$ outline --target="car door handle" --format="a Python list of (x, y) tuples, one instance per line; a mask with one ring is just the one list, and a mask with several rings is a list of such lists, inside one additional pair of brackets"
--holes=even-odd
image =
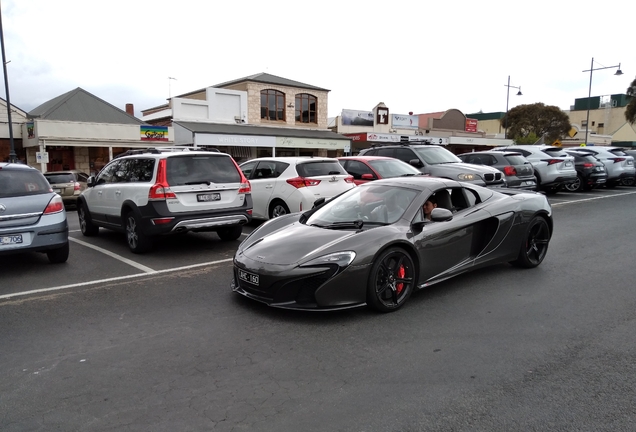
[(120, 192), (122, 191), (119, 190), (115, 191), (116, 196), (117, 195), (120, 195), (122, 193)]
[(102, 195), (103, 191), (102, 192), (101, 190), (97, 192), (98, 195)]

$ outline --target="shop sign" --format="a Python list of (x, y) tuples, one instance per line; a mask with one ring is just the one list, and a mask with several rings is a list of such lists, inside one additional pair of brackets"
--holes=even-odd
[(289, 148), (301, 148), (324, 149), (344, 149), (346, 145), (350, 144), (349, 140), (326, 139), (318, 138), (307, 138), (285, 137), (276, 137), (276, 147)]
[(466, 120), (465, 127), (465, 131), (468, 132), (477, 132), (478, 120), (476, 119), (471, 119), (467, 118)]
[(251, 147), (274, 147), (276, 143), (275, 137), (271, 136), (239, 135), (215, 134), (207, 134), (197, 133), (195, 136), (195, 144), (198, 145), (224, 146)]
[(448, 138), (443, 138), (428, 136), (419, 136), (415, 135), (417, 136), (409, 136), (408, 139), (409, 142), (420, 142), (429, 144), (442, 145), (446, 145), (450, 142), (448, 142)]
[(343, 134), (348, 137), (354, 142), (366, 142), (367, 140), (367, 133), (356, 133), (352, 134)]
[(401, 141), (401, 136), (396, 134), (386, 134), (372, 133), (368, 133), (367, 136), (367, 141), (381, 142), (385, 142), (398, 143)]
[(387, 125), (389, 122), (389, 109), (387, 108), (377, 108), (377, 112), (376, 121), (377, 124)]
[(168, 141), (169, 139), (167, 126), (157, 126), (141, 125), (140, 128), (141, 141)]

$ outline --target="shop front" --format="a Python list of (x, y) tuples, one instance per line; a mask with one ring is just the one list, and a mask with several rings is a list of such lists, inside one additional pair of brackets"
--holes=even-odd
[(413, 145), (418, 144), (432, 144), (445, 146), (448, 145), (448, 138), (417, 135), (405, 135), (389, 133), (363, 132), (365, 133), (348, 133), (344, 135), (350, 138), (352, 143), (351, 150), (351, 154), (357, 155), (361, 150), (375, 146), (395, 144)]

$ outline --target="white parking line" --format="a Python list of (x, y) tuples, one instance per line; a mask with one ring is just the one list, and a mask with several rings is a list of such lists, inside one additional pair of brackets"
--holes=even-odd
[(572, 201), (563, 202), (555, 203), (551, 204), (552, 207), (563, 205), (580, 203), (589, 201), (601, 199), (614, 197), (633, 194), (636, 194), (636, 190), (632, 192), (616, 193), (615, 194), (599, 196), (588, 198)]
[(156, 270), (148, 267), (126, 258), (107, 250), (83, 241), (69, 236), (69, 240), (77, 243), (83, 246), (93, 249), (109, 256), (123, 262), (136, 268), (147, 273), (156, 273)]
[[(15, 293), (0, 295), (0, 300), (16, 297), (61, 290), (84, 286), (95, 284), (132, 279), (150, 275), (147, 273), (139, 273), (141, 274), (130, 275), (104, 279), (84, 282), (48, 288), (39, 289)], [(154, 271), (153, 275), (178, 271), (186, 270), (199, 267), (231, 262), (233, 258), (226, 259), (196, 264), (174, 268)]]

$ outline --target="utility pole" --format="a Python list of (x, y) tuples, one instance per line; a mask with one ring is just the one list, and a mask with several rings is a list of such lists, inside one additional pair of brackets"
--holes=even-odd
[(10, 101), (9, 89), (6, 64), (7, 64), (5, 55), (4, 38), (2, 24), (2, 17), (1, 6), (0, 8), (0, 42), (1, 47), (3, 68), (6, 99), (7, 108), (8, 124), (10, 144), (9, 162), (14, 163), (17, 161), (17, 155), (15, 151), (15, 147), (13, 133), (11, 112), (12, 108)]

